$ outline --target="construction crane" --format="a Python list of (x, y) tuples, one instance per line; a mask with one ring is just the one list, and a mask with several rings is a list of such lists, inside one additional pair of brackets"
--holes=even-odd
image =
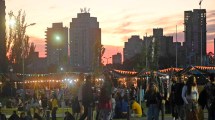
[(203, 0), (200, 0), (199, 5), (201, 10), (201, 4)]

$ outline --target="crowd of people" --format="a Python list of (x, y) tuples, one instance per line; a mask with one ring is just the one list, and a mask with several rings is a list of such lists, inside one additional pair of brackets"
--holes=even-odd
[(176, 77), (176, 76), (172, 78), (171, 93), (169, 98), (171, 103), (172, 115), (174, 120), (202, 120), (204, 119), (204, 115), (203, 111), (205, 107), (208, 111), (208, 120), (215, 120), (215, 78), (214, 74), (210, 74), (208, 78), (205, 78), (205, 81), (208, 81), (206, 85), (200, 86), (198, 88), (196, 76), (190, 75), (186, 81), (185, 78), (183, 75)]
[[(126, 118), (128, 115), (128, 110), (131, 110), (132, 117), (142, 117), (142, 109), (141, 105), (137, 101), (137, 89), (133, 85), (130, 87), (126, 87), (125, 85), (121, 85), (118, 87), (114, 87), (111, 78), (108, 74), (104, 74), (104, 80), (101, 86), (95, 86), (92, 79), (94, 78), (90, 75), (79, 74), (79, 81), (75, 85), (71, 99), (67, 101), (66, 107), (72, 107), (72, 112), (66, 111), (64, 117), (65, 120), (85, 120), (87, 117), (89, 120), (93, 119), (102, 120), (109, 120), (115, 118)], [(12, 114), (9, 118), (9, 120), (41, 120), (44, 118), (49, 119), (56, 120), (58, 108), (63, 106), (61, 105), (62, 98), (57, 96), (57, 94), (52, 93), (51, 97), (47, 97), (46, 94), (42, 94), (38, 95), (34, 95), (30, 97), (25, 96), (25, 100), (20, 94), (15, 98), (8, 99), (9, 105), (7, 106), (18, 108)], [(127, 107), (131, 104), (130, 108)], [(3, 118), (0, 120), (4, 120)]]
[[(205, 107), (208, 111), (208, 120), (215, 120), (215, 78), (214, 74), (209, 75), (208, 81), (206, 85), (204, 85), (203, 90), (200, 91), (195, 76), (189, 75), (187, 80), (183, 75), (176, 76), (172, 76), (169, 89), (164, 90), (164, 86), (162, 86), (162, 82), (157, 76), (153, 76), (147, 81), (146, 86), (142, 88), (145, 91), (143, 96), (140, 95), (140, 89), (138, 86), (121, 84), (118, 86), (113, 85), (111, 76), (108, 74), (104, 74), (104, 81), (100, 87), (94, 85), (92, 75), (79, 74), (79, 81), (75, 84), (75, 89), (70, 100), (71, 104), (66, 105), (72, 108), (72, 112), (66, 111), (64, 116), (64, 120), (86, 120), (84, 119), (93, 120), (93, 119), (100, 120), (111, 120), (117, 118), (125, 118), (129, 117), (140, 118), (146, 116), (148, 120), (159, 120), (160, 111), (161, 111), (165, 104), (164, 100), (169, 102), (173, 119), (176, 120), (199, 120), (203, 119), (201, 112)], [(49, 119), (56, 120), (58, 108), (61, 106), (61, 99), (58, 99), (57, 94), (52, 94), (52, 98), (48, 98), (45, 94), (41, 94), (39, 98), (37, 96), (33, 96), (30, 100), (23, 101), (20, 96), (16, 101), (18, 106), (19, 115), (18, 116), (17, 111), (13, 111), (13, 113), (8, 120), (41, 120), (44, 118)], [(6, 120), (6, 117), (1, 112), (1, 105), (0, 107), (0, 120)], [(145, 104), (147, 108), (147, 111), (145, 115), (144, 109), (144, 105), (139, 103), (138, 100)], [(31, 110), (33, 107), (33, 115)]]

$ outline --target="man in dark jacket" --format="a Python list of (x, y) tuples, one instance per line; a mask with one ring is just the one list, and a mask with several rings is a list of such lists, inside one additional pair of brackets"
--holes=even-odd
[(80, 119), (81, 120), (83, 120), (88, 116), (88, 120), (91, 120), (91, 116), (89, 116), (88, 115), (89, 112), (88, 112), (90, 109), (93, 102), (93, 93), (91, 80), (91, 76), (90, 75), (86, 77), (86, 83), (83, 85), (82, 90), (82, 101), (80, 101), (81, 103), (84, 107), (84, 112)]
[(179, 118), (182, 120), (185, 120), (185, 115), (184, 102), (182, 96), (182, 91), (184, 84), (184, 76), (179, 76), (177, 80), (178, 80), (175, 85), (175, 96), (174, 94), (175, 98), (175, 109), (177, 114), (176, 119), (180, 119)]
[(207, 103), (206, 101), (206, 106), (208, 110), (208, 120), (215, 120), (215, 80), (214, 76), (215, 78), (214, 74), (211, 74), (210, 77), (210, 82), (205, 86), (206, 94), (207, 99), (206, 97)]
[(178, 116), (178, 114), (176, 110), (176, 87), (177, 77), (175, 76), (173, 77), (172, 78), (172, 82), (170, 92), (171, 90), (170, 95), (171, 109), (173, 119), (176, 119)]

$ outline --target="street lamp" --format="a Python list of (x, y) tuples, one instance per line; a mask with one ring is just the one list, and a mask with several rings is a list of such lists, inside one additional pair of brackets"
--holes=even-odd
[[(24, 98), (25, 96), (25, 83), (24, 79), (25, 69), (25, 42), (26, 41), (22, 40), (22, 53), (23, 51), (22, 60), (22, 66), (23, 72), (22, 70), (23, 74), (23, 86)], [(27, 27), (35, 25), (37, 23), (32, 23), (30, 24), (26, 25), (25, 24), (24, 29), (27, 29)]]
[(60, 52), (61, 48), (60, 50), (60, 45), (59, 45), (61, 41), (61, 38), (58, 34), (57, 36), (56, 34), (55, 39), (57, 43), (57, 49), (56, 49), (58, 52), (58, 66), (60, 69), (61, 71), (60, 64)]
[(113, 58), (111, 57), (104, 57), (102, 58), (106, 59), (106, 66), (108, 63), (108, 59)]
[(60, 41), (60, 36), (57, 36), (55, 37), (57, 41)]

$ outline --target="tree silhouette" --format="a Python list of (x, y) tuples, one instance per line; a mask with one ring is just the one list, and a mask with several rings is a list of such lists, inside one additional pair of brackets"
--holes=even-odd
[(207, 57), (209, 61), (208, 60), (209, 64), (214, 64), (214, 53), (210, 52), (207, 54)]
[(29, 41), (29, 37), (30, 36), (26, 35), (26, 29), (28, 26), (25, 20), (26, 15), (24, 11), (23, 13), (21, 9), (20, 11), (19, 9), (17, 17), (12, 11), (9, 12), (9, 16), (10, 20), (14, 19), (14, 25), (10, 25), (9, 28), (9, 36), (7, 40), (7, 52), (9, 60), (9, 64), (10, 63), (16, 64), (16, 66), (20, 66), (16, 69), (20, 69), (23, 57), (25, 60), (28, 57), (29, 53), (30, 50), (28, 49), (30, 48)]
[(159, 43), (158, 44), (158, 39), (154, 38), (153, 37), (152, 43), (151, 41), (148, 49), (148, 51), (147, 56), (149, 64), (149, 70), (155, 71), (158, 70), (158, 65), (159, 55), (159, 51), (158, 47)]
[(93, 71), (95, 76), (98, 76), (102, 71), (102, 64), (101, 59), (104, 54), (105, 50), (104, 46), (100, 44), (102, 43), (98, 40), (95, 42), (94, 49), (93, 64)]

